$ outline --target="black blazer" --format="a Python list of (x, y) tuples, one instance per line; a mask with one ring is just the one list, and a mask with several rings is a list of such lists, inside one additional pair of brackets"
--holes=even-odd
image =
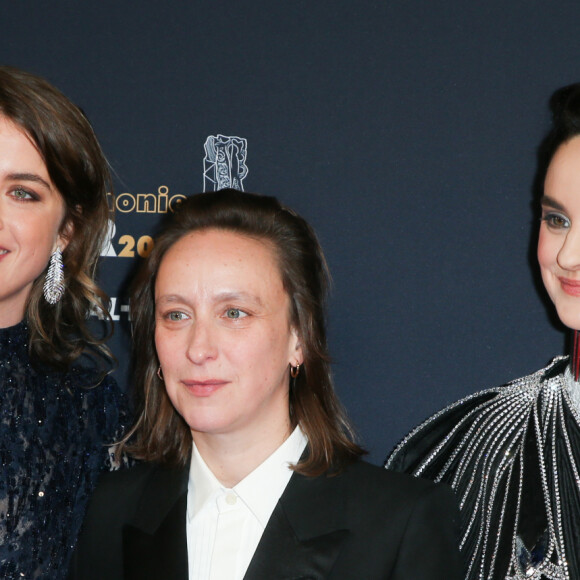
[[(350, 580), (453, 580), (461, 578), (462, 567), (456, 541), (457, 510), (452, 492), (445, 486), (393, 472), (360, 461), (351, 465), (338, 476), (309, 478), (293, 474), (268, 523), (245, 576), (244, 580), (313, 579)], [(153, 464), (143, 464), (128, 470), (104, 474), (92, 499), (71, 568), (71, 580), (187, 580), (186, 509), (188, 469), (169, 469)]]

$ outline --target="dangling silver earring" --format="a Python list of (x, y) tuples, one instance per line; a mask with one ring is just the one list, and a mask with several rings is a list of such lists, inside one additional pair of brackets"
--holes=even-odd
[(300, 364), (298, 364), (295, 366), (290, 365), (290, 373), (291, 377), (295, 379), (296, 378), (298, 377), (300, 370)]
[(164, 378), (162, 374), (162, 370), (160, 365), (157, 370), (157, 375), (160, 380), (160, 381), (164, 382)]
[(50, 263), (43, 288), (45, 298), (48, 303), (54, 305), (61, 299), (65, 291), (62, 255), (60, 248), (57, 246), (50, 259)]

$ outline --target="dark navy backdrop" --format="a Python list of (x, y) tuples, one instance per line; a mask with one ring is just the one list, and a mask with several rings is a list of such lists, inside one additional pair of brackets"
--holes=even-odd
[[(495, 0), (479, 3), (458, 0), (320, 1), (165, 1), (101, 2), (9, 2), (2, 7), (1, 61), (44, 75), (84, 108), (93, 123), (115, 172), (116, 194), (120, 194), (112, 257), (103, 258), (101, 276), (105, 288), (116, 299), (114, 314), (123, 325), (127, 319), (124, 281), (135, 259), (120, 254), (145, 253), (166, 201), (204, 189), (204, 144), (210, 135), (245, 138), (247, 174), (241, 183), (245, 190), (273, 194), (302, 213), (318, 231), (335, 278), (330, 310), (330, 338), (338, 390), (374, 462), (379, 463), (400, 437), (419, 420), (458, 397), (536, 369), (564, 349), (564, 333), (551, 325), (543, 301), (534, 284), (528, 253), (532, 229), (531, 194), (536, 148), (548, 125), (547, 99), (554, 88), (580, 79), (580, 3), (575, 1)], [(121, 362), (118, 380), (125, 382), (128, 337), (120, 329), (112, 345)], [(235, 171), (241, 160), (234, 157), (222, 167)], [(152, 194), (147, 208), (138, 194)]]

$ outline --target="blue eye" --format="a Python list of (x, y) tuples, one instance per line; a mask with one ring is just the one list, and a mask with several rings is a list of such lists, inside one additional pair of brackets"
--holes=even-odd
[(249, 315), (245, 312), (237, 308), (228, 308), (225, 312), (225, 317), (232, 320), (236, 320), (247, 316)]
[(173, 311), (167, 314), (167, 318), (171, 321), (180, 321), (185, 319), (186, 315), (182, 312), (177, 311)]

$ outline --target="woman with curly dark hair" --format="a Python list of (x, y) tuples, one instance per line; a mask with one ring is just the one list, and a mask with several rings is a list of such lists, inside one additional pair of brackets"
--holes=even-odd
[(105, 443), (112, 443), (119, 431), (123, 402), (114, 380), (106, 375), (113, 359), (101, 338), (94, 336), (86, 322), (90, 313), (99, 313), (107, 319), (107, 298), (95, 283), (95, 270), (109, 224), (108, 193), (110, 185), (108, 166), (91, 126), (82, 111), (46, 81), (34, 75), (4, 65), (0, 69), (0, 339), (0, 461), (0, 577), (5, 578), (64, 578), (87, 502), (99, 472), (110, 462)]

